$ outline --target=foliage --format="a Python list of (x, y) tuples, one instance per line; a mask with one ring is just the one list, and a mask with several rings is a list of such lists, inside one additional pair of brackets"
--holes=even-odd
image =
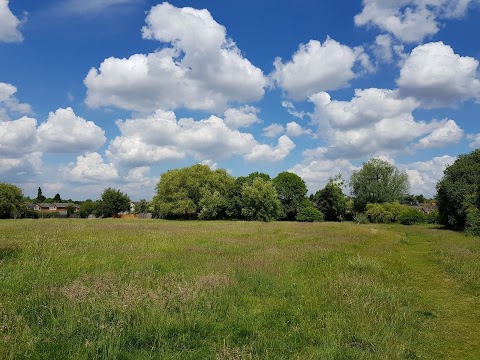
[(467, 233), (473, 235), (480, 236), (480, 212), (479, 208), (474, 206), (471, 206), (467, 209), (466, 214), (466, 224), (465, 228)]
[(37, 191), (37, 195), (36, 202), (41, 203), (42, 203), (47, 199), (45, 198), (47, 197), (43, 196), (41, 187), (39, 187)]
[(117, 217), (120, 212), (124, 212), (129, 211), (130, 207), (130, 198), (125, 194), (119, 190), (111, 188), (106, 188), (103, 193), (101, 197), (102, 201), (101, 203), (100, 212), (103, 217)]
[(199, 219), (207, 220), (218, 219), (223, 213), (224, 215), (227, 205), (227, 201), (225, 197), (221, 195), (219, 191), (215, 190), (213, 193), (208, 189), (206, 189), (199, 203), (200, 211), (198, 215)]
[(368, 203), (377, 203), (392, 202), (401, 199), (407, 192), (409, 187), (409, 183), (407, 174), (399, 170), (393, 165), (383, 160), (374, 158), (363, 164), (362, 169), (353, 172), (350, 182), (351, 191), (354, 198), (355, 209), (358, 211), (363, 211)]
[(250, 185), (247, 181), (243, 186), (241, 195), (242, 201), (242, 216), (247, 220), (267, 221), (276, 220), (282, 213), (282, 205), (278, 197), (278, 194), (272, 182), (270, 181), (266, 181), (260, 177), (256, 177)]
[(147, 199), (141, 199), (139, 204), (135, 206), (135, 211), (134, 209), (135, 214), (144, 214), (149, 212), (149, 203), (145, 200)]
[(24, 201), (22, 190), (18, 187), (14, 185), (6, 183), (0, 183), (0, 219), (19, 218), (25, 215), (27, 210)]
[(295, 220), (302, 222), (319, 222), (324, 221), (324, 214), (319, 210), (309, 201), (298, 211), (298, 213), (296, 216)]
[(357, 223), (358, 224), (365, 224), (369, 223), (369, 218), (367, 214), (363, 213), (357, 213), (353, 215), (353, 221)]
[(287, 220), (294, 220), (298, 212), (302, 207), (307, 191), (306, 185), (303, 179), (294, 173), (288, 172), (281, 172), (273, 179), (273, 183), (277, 192), (283, 208), (283, 211)]
[(83, 218), (87, 218), (89, 215), (93, 214), (96, 208), (96, 206), (94, 202), (91, 200), (89, 199), (85, 201), (80, 205), (79, 215)]
[[(206, 165), (197, 164), (192, 166), (179, 169), (171, 170), (161, 175), (160, 180), (156, 187), (157, 193), (153, 200), (154, 210), (160, 217), (167, 218), (196, 218), (208, 201), (205, 197), (207, 197), (216, 192), (222, 197), (225, 197), (228, 189), (234, 181), (232, 177), (224, 170), (212, 170)], [(214, 209), (214, 212), (219, 213), (220, 209)]]
[(405, 225), (409, 225), (427, 222), (427, 217), (423, 212), (407, 205), (401, 204), (397, 202), (392, 203), (376, 204), (367, 204), (365, 213), (368, 217), (370, 222), (377, 223), (393, 223), (397, 222)]
[(346, 209), (346, 199), (345, 195), (342, 190), (343, 182), (340, 175), (335, 178), (330, 179), (326, 186), (322, 189), (316, 192), (313, 198), (313, 200), (317, 207), (324, 215), (326, 221), (341, 221), (345, 219)]
[(54, 200), (51, 202), (54, 202), (61, 203), (62, 201), (60, 194), (57, 193), (52, 200)]
[(404, 211), (399, 215), (398, 220), (399, 223), (405, 225), (410, 225), (422, 223), (425, 223), (429, 217), (421, 211), (418, 210), (413, 208), (409, 208)]
[(480, 209), (480, 148), (468, 154), (460, 155), (454, 163), (445, 169), (443, 178), (437, 183), (437, 199), (439, 214), (439, 220), (440, 224), (450, 229), (461, 231), (468, 229), (474, 233), (479, 231), (476, 227), (477, 222), (475, 219), (477, 211), (472, 208)]

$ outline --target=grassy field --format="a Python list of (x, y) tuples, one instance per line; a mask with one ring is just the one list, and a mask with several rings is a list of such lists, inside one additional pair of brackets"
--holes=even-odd
[(0, 359), (290, 359), (480, 359), (480, 239), (427, 226), (361, 225), (342, 223), (171, 222), (155, 220), (112, 219), (108, 220), (51, 220), (5, 220), (0, 223)]

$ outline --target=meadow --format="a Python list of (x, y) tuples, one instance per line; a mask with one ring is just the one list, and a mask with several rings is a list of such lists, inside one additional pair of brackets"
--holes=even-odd
[(133, 219), (44, 219), (40, 220), (4, 220), (0, 222), (0, 359), (480, 359), (480, 238), (444, 230), (430, 225), (412, 226), (341, 223), (239, 222), (169, 221)]

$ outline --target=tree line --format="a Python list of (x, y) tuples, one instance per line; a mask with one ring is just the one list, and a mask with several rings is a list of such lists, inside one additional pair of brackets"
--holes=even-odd
[[(438, 205), (438, 213), (427, 217), (420, 211), (406, 205), (427, 200), (422, 195), (415, 197), (408, 194), (409, 186), (407, 174), (386, 161), (374, 158), (363, 164), (362, 168), (353, 172), (349, 184), (351, 197), (344, 194), (345, 185), (341, 175), (331, 179), (324, 188), (307, 197), (307, 187), (303, 179), (294, 173), (282, 172), (273, 179), (266, 173), (254, 172), (247, 176), (233, 177), (223, 169), (213, 170), (206, 165), (197, 164), (192, 166), (168, 171), (161, 175), (154, 198), (149, 202), (144, 199), (136, 206), (135, 213), (151, 212), (155, 218), (174, 219), (198, 219), (207, 220), (220, 219), (270, 221), (274, 220), (321, 221), (333, 221), (354, 220), (358, 222), (398, 222), (406, 224), (429, 221), (435, 221), (447, 228), (480, 235), (480, 149), (468, 154), (462, 155), (451, 165), (445, 169), (443, 178), (437, 183), (435, 200)], [(80, 204), (80, 216), (113, 217), (130, 210), (130, 198), (119, 190), (109, 188), (104, 190), (100, 200), (87, 200)], [(0, 218), (15, 218), (28, 217), (29, 213), (21, 190), (15, 185), (0, 183)], [(37, 200), (46, 200), (39, 189)], [(58, 193), (53, 200), (61, 199)]]

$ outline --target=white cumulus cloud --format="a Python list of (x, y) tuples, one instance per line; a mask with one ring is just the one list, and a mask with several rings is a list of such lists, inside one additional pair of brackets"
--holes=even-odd
[(400, 93), (404, 96), (410, 96), (422, 101), (423, 107), (433, 107), (450, 106), (460, 101), (466, 100), (470, 98), (476, 99), (480, 99), (480, 80), (477, 76), (478, 60), (467, 56), (463, 57), (455, 53), (451, 47), (441, 42), (436, 42), (418, 46), (414, 49), (406, 60), (400, 72), (400, 76), (397, 81)]
[(274, 63), (275, 69), (271, 76), (277, 86), (286, 91), (289, 97), (296, 100), (301, 100), (320, 91), (333, 90), (348, 86), (349, 81), (358, 75), (354, 70), (354, 66), (359, 63), (362, 70), (372, 70), (368, 57), (361, 47), (351, 48), (336, 41), (328, 37), (323, 44), (316, 40), (311, 40), (306, 44), (302, 44), (293, 56), (291, 61), (283, 63), (281, 58), (277, 58)]
[(261, 122), (257, 115), (260, 110), (255, 107), (247, 105), (239, 108), (231, 108), (226, 110), (224, 114), (224, 120), (227, 126), (232, 129), (236, 129), (242, 127), (247, 128), (256, 123)]
[(436, 34), (443, 25), (443, 20), (451, 18), (459, 18), (465, 15), (470, 4), (477, 0), (399, 0), (395, 1), (389, 0), (363, 0), (363, 8), (361, 13), (357, 14), (354, 19), (357, 26), (374, 26), (393, 35), (401, 41), (412, 43), (420, 43), (426, 38), (430, 37)]
[(208, 10), (199, 10), (191, 8), (178, 8), (166, 3), (153, 6), (146, 18), (147, 25), (142, 29), (143, 37), (172, 45), (149, 54), (136, 54), (126, 59), (111, 58), (105, 59), (98, 69), (92, 68), (83, 82), (88, 87), (86, 102), (89, 107), (113, 106), (129, 110), (148, 112), (161, 108), (166, 109), (186, 108), (195, 110), (224, 111), (230, 103), (256, 101), (263, 97), (267, 80), (262, 71), (245, 58), (232, 40), (226, 37), (226, 29), (215, 21)]
[(21, 21), (12, 13), (9, 7), (9, 0), (0, 0), (0, 42), (20, 42), (24, 39), (19, 29), (20, 24), (21, 26)]
[(59, 109), (55, 112), (50, 112), (47, 121), (41, 124), (38, 128), (38, 137), (42, 151), (46, 152), (69, 153), (79, 153), (96, 150), (104, 144), (106, 140), (103, 129), (92, 123), (76, 115), (71, 107), (64, 109)]
[(284, 135), (278, 139), (278, 143), (276, 146), (272, 146), (264, 144), (258, 144), (253, 147), (250, 153), (245, 156), (245, 159), (249, 161), (280, 161), (285, 159), (296, 146), (292, 140), (288, 136)]
[(438, 123), (438, 128), (434, 129), (430, 134), (419, 140), (418, 146), (421, 148), (442, 147), (453, 144), (458, 143), (462, 139), (463, 135), (463, 130), (458, 126), (454, 120), (449, 119), (445, 119)]
[(95, 183), (101, 181), (110, 181), (118, 178), (118, 173), (114, 165), (110, 163), (105, 163), (101, 155), (95, 151), (84, 155), (77, 156), (77, 159), (76, 163), (70, 163), (63, 171), (65, 178), (72, 182), (89, 183)]
[(417, 195), (422, 194), (428, 197), (433, 197), (436, 192), (436, 184), (443, 176), (444, 169), (449, 165), (453, 164), (456, 158), (448, 155), (437, 157), (427, 161), (418, 161), (410, 164), (398, 165), (403, 169), (405, 169), (410, 181), (410, 192)]

